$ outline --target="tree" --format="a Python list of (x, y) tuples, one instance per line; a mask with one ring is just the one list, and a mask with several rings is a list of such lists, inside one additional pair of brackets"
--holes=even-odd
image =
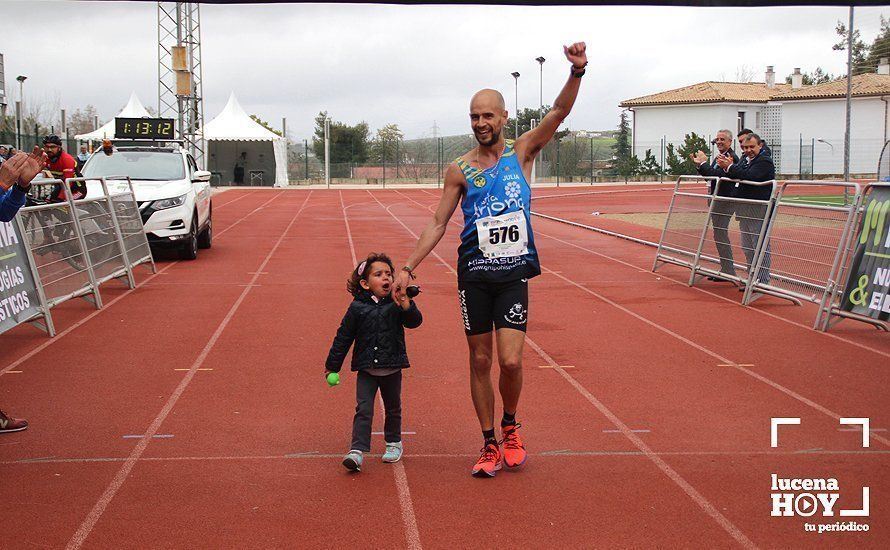
[(250, 118), (268, 130), (274, 133), (280, 137), (284, 137), (283, 136), (282, 132), (273, 128), (270, 124), (264, 121), (256, 115), (250, 114)]
[[(330, 124), (330, 151), (331, 175), (335, 177), (348, 177), (350, 173), (350, 168), (352, 164), (367, 162), (368, 154), (369, 126), (365, 121), (353, 126), (332, 120)], [(325, 111), (319, 113), (315, 120), (316, 124), (315, 134), (313, 140), (313, 150), (317, 158), (323, 163), (325, 159), (324, 128), (324, 120), (329, 114)]]
[(654, 156), (651, 149), (647, 149), (645, 153), (645, 159), (640, 163), (639, 174), (644, 175), (659, 175), (661, 171), (658, 161)]
[[(852, 73), (855, 75), (875, 72), (881, 58), (890, 57), (890, 19), (885, 19), (882, 14), (880, 18), (880, 31), (869, 46), (862, 39), (859, 31), (854, 29), (852, 40)], [(841, 39), (831, 48), (836, 51), (847, 51), (847, 28), (845, 23), (838, 21), (835, 31)]]
[(641, 169), (641, 163), (639, 159), (636, 155), (632, 155), (624, 160), (620, 160), (616, 162), (617, 173), (624, 178), (625, 182), (627, 182), (629, 178), (639, 173)]
[[(387, 162), (395, 164), (397, 154), (403, 158), (405, 149), (402, 143), (404, 137), (403, 132), (399, 129), (397, 124), (388, 124), (377, 130), (376, 136), (370, 147), (369, 160), (373, 163), (382, 163)], [(401, 157), (398, 162), (402, 162)]]
[[(815, 85), (830, 82), (842, 78), (826, 73), (821, 67), (817, 67), (812, 73), (806, 72), (802, 73), (802, 81), (803, 85)], [(785, 79), (785, 84), (792, 84), (792, 75), (788, 75)]]
[[(868, 51), (868, 47), (861, 39), (859, 31), (854, 29), (852, 39), (852, 58), (853, 66), (861, 65), (865, 62)], [(842, 39), (831, 48), (836, 51), (847, 51), (847, 46), (848, 30), (845, 23), (838, 21), (836, 28), (836, 33)]]
[[(535, 119), (539, 124), (542, 117), (541, 112), (545, 116), (550, 110), (552, 106), (545, 105), (542, 111), (538, 109), (532, 109), (528, 108), (520, 110), (518, 115), (519, 127), (519, 136), (531, 129), (531, 120)], [(506, 139), (516, 139), (515, 131), (516, 127), (516, 119), (512, 118), (508, 118), (507, 122), (504, 128), (504, 134)], [(567, 136), (569, 132), (568, 128), (556, 132), (553, 139), (560, 140)]]
[(618, 175), (624, 176), (625, 181), (636, 173), (639, 165), (639, 159), (633, 155), (631, 143), (631, 131), (626, 111), (622, 111), (619, 118), (618, 132), (616, 136), (616, 142), (613, 146), (614, 160), (614, 166), (617, 171)]
[(584, 176), (590, 172), (582, 164), (582, 162), (588, 161), (590, 156), (589, 147), (589, 141), (584, 140), (579, 143), (576, 138), (566, 138), (560, 140), (559, 171), (560, 176)]
[(854, 67), (854, 72), (857, 74), (868, 72), (875, 72), (881, 58), (890, 58), (890, 18), (886, 19), (882, 16), (880, 18), (881, 23), (880, 32), (869, 47), (867, 56), (862, 66)]
[(707, 155), (711, 154), (706, 140), (694, 132), (690, 134), (686, 134), (683, 144), (675, 151), (674, 144), (669, 143), (666, 148), (666, 156), (665, 160), (669, 167), (669, 173), (675, 175), (693, 175), (698, 173), (695, 165), (689, 156), (700, 150)]
[(745, 64), (736, 67), (736, 73), (735, 82), (748, 83), (752, 81), (755, 75), (755, 70), (751, 67)]
[[(96, 108), (92, 105), (88, 105), (82, 109), (78, 108), (73, 113), (68, 116), (67, 124), (72, 136), (89, 133), (94, 130), (94, 118), (98, 115)], [(102, 122), (100, 119), (100, 127)]]

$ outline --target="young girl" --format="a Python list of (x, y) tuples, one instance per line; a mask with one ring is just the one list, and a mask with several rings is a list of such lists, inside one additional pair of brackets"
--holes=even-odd
[(422, 322), (422, 316), (414, 302), (407, 297), (397, 304), (391, 295), (393, 280), (393, 262), (383, 253), (371, 253), (351, 274), (347, 282), (347, 291), (355, 297), (347, 311), (336, 334), (325, 365), (325, 376), (332, 372), (339, 372), (350, 346), (355, 342), (350, 370), (358, 372), (356, 387), (357, 404), (353, 425), (351, 449), (344, 458), (343, 465), (351, 471), (360, 471), (364, 453), (370, 451), (371, 428), (376, 394), (379, 388), (384, 403), (385, 413), (384, 429), (386, 448), (382, 461), (397, 462), (401, 457), (403, 449), (401, 441), (401, 370), (410, 367), (406, 351), (404, 328), (417, 328)]

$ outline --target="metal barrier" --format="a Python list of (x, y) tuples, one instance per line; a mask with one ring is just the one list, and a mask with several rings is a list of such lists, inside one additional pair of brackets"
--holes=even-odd
[[(101, 307), (101, 299), (93, 270), (87, 255), (81, 227), (75, 214), (75, 208), (69, 194), (66, 202), (23, 207), (18, 213), (24, 238), (32, 258), (38, 286), (43, 288), (48, 309), (72, 298), (90, 296), (97, 309)], [(37, 180), (30, 184), (36, 196), (48, 196), (44, 191), (55, 185), (64, 185), (61, 180)]]
[[(860, 197), (860, 188), (858, 184), (848, 182), (802, 181), (786, 181), (778, 191), (764, 237), (767, 246), (759, 248), (755, 270), (761, 274), (748, 285), (743, 302), (748, 304), (760, 294), (767, 294), (811, 302), (819, 305), (821, 312), (829, 294), (844, 279), (843, 253), (854, 224)], [(823, 197), (846, 197), (852, 196), (852, 204), (828, 205)], [(820, 313), (813, 327), (818, 328)]]
[[(762, 242), (775, 192), (775, 181), (761, 182), (694, 176), (681, 176), (676, 183), (653, 267), (655, 272), (661, 263), (670, 263), (690, 269), (689, 287), (702, 277), (706, 277), (731, 281), (746, 288), (754, 272), (753, 266)], [(717, 194), (729, 186), (736, 188), (740, 185), (761, 187), (772, 186), (768, 200), (753, 200)], [(706, 184), (713, 189), (681, 189), (681, 185), (693, 182)], [(730, 224), (734, 215), (738, 223), (736, 229)], [(743, 270), (746, 275), (740, 276), (736, 270)], [(787, 298), (798, 303), (796, 299)]]
[[(707, 179), (685, 177), (677, 181), (652, 271), (662, 263), (673, 263), (690, 269), (690, 287), (702, 276), (734, 282), (745, 290), (742, 301), (745, 306), (764, 295), (779, 297), (799, 305), (808, 301), (819, 306), (813, 329), (826, 330), (839, 319), (852, 318), (890, 331), (890, 200), (890, 184), (872, 183), (861, 192), (858, 184), (850, 182), (810, 181), (788, 181), (759, 200), (703, 194), (679, 189), (682, 181)], [(719, 178), (716, 189), (725, 185), (774, 186), (775, 182), (750, 182)], [(731, 222), (734, 216), (738, 225), (733, 229)]]
[[(680, 176), (676, 182), (661, 237), (657, 249), (652, 271), (656, 271), (661, 263), (669, 263), (692, 268), (701, 243), (702, 231), (710, 211), (712, 198), (707, 186), (716, 182), (718, 178), (695, 176)], [(681, 184), (700, 183), (702, 188), (695, 187), (690, 190), (681, 190)]]
[[(716, 195), (711, 198), (710, 208), (702, 231), (698, 250), (691, 267), (689, 285), (693, 286), (701, 277), (731, 281), (745, 289), (745, 298), (749, 297), (751, 281), (756, 280), (766, 281), (769, 277), (770, 245), (765, 236), (774, 203), (775, 192), (775, 181), (758, 182), (720, 178), (715, 189), (722, 190), (732, 185), (734, 195), (744, 184), (748, 189), (770, 187), (767, 199), (753, 199)], [(755, 269), (756, 260), (762, 247), (766, 249), (763, 268)], [(799, 300), (789, 296), (774, 294), (799, 305)], [(730, 224), (734, 215), (737, 222), (736, 228)], [(743, 276), (738, 274), (738, 270), (745, 271)], [(763, 291), (757, 296), (768, 292)]]
[[(16, 223), (27, 251), (28, 260), (40, 301), (38, 313), (28, 320), (54, 336), (55, 332), (50, 312), (51, 308), (71, 298), (84, 297), (93, 302), (98, 310), (103, 306), (99, 288), (100, 284), (112, 279), (122, 279), (131, 289), (136, 286), (132, 268), (143, 263), (150, 263), (152, 271), (156, 270), (130, 180), (124, 176), (113, 180), (111, 191), (105, 178), (89, 179), (101, 185), (102, 195), (76, 200), (72, 199), (71, 187), (73, 183), (89, 181), (83, 178), (32, 181), (29, 195), (37, 204), (22, 208), (16, 218)], [(61, 186), (67, 198), (64, 202), (39, 204), (49, 199), (52, 186)], [(45, 321), (42, 327), (36, 318), (41, 318)]]
[[(113, 279), (125, 279), (130, 289), (136, 286), (123, 250), (122, 241), (112, 213), (112, 206), (103, 182), (103, 193), (101, 197), (87, 198), (71, 201), (75, 214), (75, 219), (80, 227), (83, 246), (89, 259), (89, 264), (97, 285)], [(84, 178), (71, 178), (64, 181), (66, 196), (71, 197), (72, 184), (82, 182), (86, 185), (88, 180)]]
[[(821, 303), (814, 328), (826, 331), (842, 319), (851, 319), (870, 324), (884, 331), (890, 330), (886, 319), (890, 318), (890, 249), (890, 215), (890, 183), (871, 183), (866, 186), (851, 207), (851, 219), (844, 239), (841, 244), (835, 277), (829, 285), (824, 299)], [(881, 319), (866, 314), (875, 312)], [(875, 193), (880, 193), (880, 197), (875, 197)]]
[(112, 205), (111, 212), (114, 217), (121, 236), (124, 253), (131, 269), (143, 263), (150, 263), (152, 274), (157, 272), (156, 266), (150, 248), (133, 188), (131, 179), (127, 176), (110, 176), (102, 179), (103, 191), (109, 196)]

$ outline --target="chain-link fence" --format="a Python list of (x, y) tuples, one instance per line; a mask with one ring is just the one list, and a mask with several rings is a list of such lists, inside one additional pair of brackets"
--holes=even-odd
[[(807, 136), (802, 134), (793, 139), (777, 140), (764, 140), (775, 165), (777, 179), (832, 179), (842, 177), (844, 172), (844, 137), (825, 137)], [(680, 175), (693, 174), (692, 164), (683, 165), (689, 158), (682, 153), (689, 153), (684, 149), (685, 136), (665, 136), (657, 141), (638, 141), (633, 143), (633, 153), (639, 162), (639, 167), (632, 179), (639, 180), (639, 176), (657, 175), (660, 179), (670, 181)], [(852, 138), (850, 144), (850, 174), (853, 179), (876, 179), (879, 157), (885, 141), (879, 139)], [(710, 150), (704, 150), (712, 161), (717, 150), (711, 143), (713, 136), (703, 136)], [(733, 151), (740, 156), (744, 154), (738, 143), (733, 143)]]
[[(369, 148), (374, 158), (349, 162), (331, 162), (330, 167), (331, 182), (335, 184), (345, 183), (362, 184), (441, 184), (449, 164), (475, 147), (477, 143), (472, 134), (385, 142), (372, 141)], [(541, 152), (534, 167), (533, 180), (540, 183), (557, 183), (611, 181), (615, 180), (612, 139), (570, 136), (559, 140), (553, 139)], [(316, 154), (312, 141), (308, 139), (290, 143), (288, 153), (288, 173), (291, 184), (319, 183), (324, 181), (324, 159)], [(352, 158), (351, 152), (331, 150), (331, 158)]]
[[(664, 137), (657, 141), (640, 141), (633, 144), (633, 170), (621, 170), (614, 152), (614, 139), (569, 135), (548, 143), (536, 160), (532, 182), (546, 184), (589, 183), (620, 181), (673, 181), (678, 175), (695, 175), (695, 169), (684, 148), (684, 138)], [(331, 184), (427, 184), (434, 185), (441, 184), (449, 164), (475, 147), (477, 143), (472, 134), (385, 142), (371, 141), (367, 149), (378, 152), (377, 156), (345, 162), (331, 162)], [(765, 142), (773, 159), (778, 179), (836, 178), (843, 174), (843, 140), (801, 136), (793, 140)], [(323, 155), (317, 155), (311, 139), (288, 143), (288, 174), (291, 185), (325, 182), (325, 167)], [(854, 138), (851, 142), (851, 178), (875, 179), (883, 141)], [(349, 151), (335, 151), (332, 144), (331, 159), (353, 158)], [(711, 144), (706, 152), (711, 160), (716, 153), (716, 148)], [(701, 136), (709, 145), (714, 136)], [(736, 143), (734, 150), (738, 155), (744, 154)]]
[(30, 152), (34, 146), (43, 146), (43, 138), (47, 135), (54, 133), (58, 135), (62, 139), (63, 149), (73, 156), (76, 156), (78, 149), (78, 142), (70, 132), (62, 133), (54, 128), (47, 129), (36, 126), (28, 129), (16, 131), (16, 129), (0, 125), (0, 145), (9, 147), (26, 152)]

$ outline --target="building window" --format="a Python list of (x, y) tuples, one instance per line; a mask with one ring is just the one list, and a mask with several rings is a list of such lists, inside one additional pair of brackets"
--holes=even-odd
[(738, 119), (738, 126), (737, 133), (741, 131), (741, 130), (745, 128), (745, 112), (739, 112), (737, 113)]
[(756, 114), (756, 118), (755, 127), (756, 131), (760, 131), (761, 125), (761, 112), (757, 110)]

